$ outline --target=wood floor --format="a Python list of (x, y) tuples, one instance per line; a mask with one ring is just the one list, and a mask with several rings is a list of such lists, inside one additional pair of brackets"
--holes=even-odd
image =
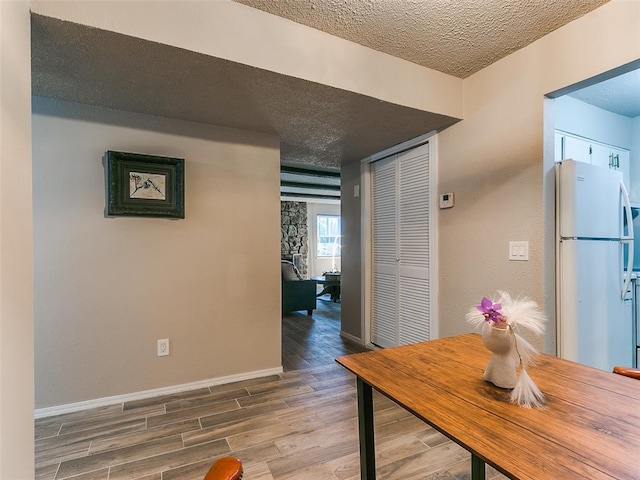
[[(283, 317), (283, 374), (254, 380), (241, 382), (36, 420), (36, 478), (40, 480), (68, 479), (81, 480), (180, 480), (201, 479), (212, 462), (218, 457), (231, 454), (241, 459), (245, 467), (245, 480), (342, 480), (359, 479), (358, 433), (354, 376), (333, 362), (336, 356), (362, 351), (362, 347), (340, 338), (340, 306), (322, 297), (312, 319), (296, 312)], [(392, 480), (427, 479), (468, 479), (470, 475), (470, 456), (462, 449), (381, 395), (376, 394), (374, 402), (378, 478)], [(487, 478), (504, 478), (489, 467)]]

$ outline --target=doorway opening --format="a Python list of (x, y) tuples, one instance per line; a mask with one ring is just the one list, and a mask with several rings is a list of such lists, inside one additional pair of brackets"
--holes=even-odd
[[(599, 264), (594, 254), (588, 254), (589, 262), (579, 261), (580, 267), (570, 261), (570, 243), (588, 242), (574, 239), (582, 235), (578, 232), (569, 237), (563, 232), (568, 219), (580, 217), (582, 209), (580, 203), (568, 209), (568, 201), (561, 201), (565, 196), (560, 192), (568, 187), (561, 172), (574, 164), (598, 178), (613, 176), (624, 185), (632, 207), (640, 203), (640, 91), (640, 60), (551, 93), (545, 101), (544, 154), (545, 225), (549, 232), (545, 237), (545, 271), (547, 305), (555, 305), (555, 311), (549, 311), (547, 316), (554, 321), (545, 338), (545, 351), (572, 360), (609, 370), (621, 359), (596, 358), (595, 351), (604, 351), (589, 346), (594, 340), (583, 333), (594, 330), (589, 328), (589, 315), (577, 314), (582, 303), (580, 299), (586, 295), (593, 304), (605, 305), (608, 301), (620, 305), (620, 317), (626, 333), (617, 336), (619, 345), (608, 349), (624, 353), (624, 364), (636, 366), (639, 359), (637, 299), (633, 282), (624, 296), (613, 285), (624, 284), (630, 248), (640, 240), (626, 241), (625, 237), (632, 230), (624, 225), (624, 208), (612, 207), (608, 217), (616, 219), (616, 233), (606, 237), (621, 237), (613, 261)], [(611, 276), (611, 289), (601, 288), (595, 293), (588, 293), (589, 278), (601, 279)], [(624, 195), (617, 193), (608, 195), (598, 189), (589, 195), (603, 203), (606, 196), (612, 196), (612, 203), (622, 205)], [(613, 324), (599, 335), (598, 344), (608, 338), (615, 340), (618, 329)], [(598, 216), (590, 212), (590, 224)], [(567, 281), (572, 275), (576, 277), (576, 282)], [(590, 242), (597, 244), (590, 234)]]

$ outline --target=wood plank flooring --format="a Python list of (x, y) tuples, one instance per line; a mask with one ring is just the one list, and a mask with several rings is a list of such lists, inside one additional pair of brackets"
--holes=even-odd
[[(244, 462), (246, 480), (350, 480), (359, 478), (358, 436), (355, 385), (354, 377), (333, 361), (336, 356), (357, 352), (364, 348), (340, 338), (340, 305), (321, 297), (312, 319), (296, 312), (283, 317), (283, 374), (171, 395), (36, 420), (36, 480), (193, 480), (202, 478), (212, 462), (221, 456), (235, 455)], [(452, 442), (381, 395), (376, 394), (374, 402), (378, 478), (390, 480), (428, 479), (433, 480), (468, 479), (470, 474), (470, 455)], [(505, 478), (490, 468), (487, 478)]]

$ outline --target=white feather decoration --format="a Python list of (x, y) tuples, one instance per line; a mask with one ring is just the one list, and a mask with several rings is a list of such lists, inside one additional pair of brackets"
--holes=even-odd
[(510, 397), (510, 402), (527, 408), (536, 407), (541, 408), (544, 404), (545, 398), (543, 394), (527, 373), (525, 368), (523, 367), (520, 372), (520, 376), (516, 385), (512, 391)]
[(488, 325), (494, 326), (496, 321), (505, 322), (514, 339), (514, 346), (509, 353), (514, 357), (515, 364), (520, 366), (520, 375), (515, 386), (512, 391), (510, 397), (511, 402), (527, 408), (544, 406), (545, 397), (528, 374), (526, 368), (535, 364), (538, 353), (534, 347), (515, 331), (521, 327), (539, 335), (544, 332), (544, 325), (546, 318), (539, 308), (536, 302), (526, 297), (520, 297), (514, 300), (506, 291), (497, 291), (497, 298), (491, 300), (492, 305), (488, 309), (484, 299), (482, 305), (475, 307), (466, 314), (466, 321), (477, 327), (482, 327)]

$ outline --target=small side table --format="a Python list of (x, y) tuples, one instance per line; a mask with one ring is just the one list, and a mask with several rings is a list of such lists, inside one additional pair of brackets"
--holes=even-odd
[(321, 296), (326, 294), (330, 294), (331, 299), (334, 303), (340, 300), (340, 272), (335, 273), (328, 273), (322, 276), (312, 277), (312, 281), (313, 280), (320, 284), (324, 286), (323, 290), (316, 296)]

